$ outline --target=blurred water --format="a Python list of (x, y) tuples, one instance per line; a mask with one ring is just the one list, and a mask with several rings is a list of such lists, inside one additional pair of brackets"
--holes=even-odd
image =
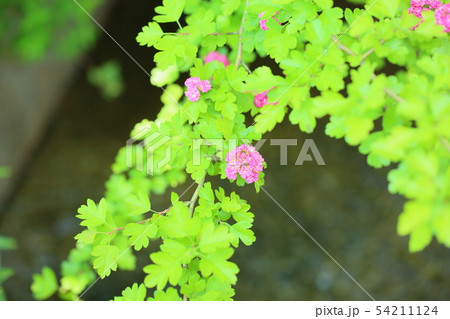
[[(249, 201), (256, 216), (254, 230), (258, 239), (252, 247), (240, 247), (233, 258), (240, 268), (236, 290), (236, 300), (365, 300), (369, 298), (347, 274), (293, 222), (288, 213), (357, 281), (377, 300), (449, 300), (450, 270), (449, 250), (433, 242), (424, 252), (413, 254), (407, 253), (407, 239), (396, 236), (396, 221), (404, 200), (387, 192), (386, 170), (375, 170), (367, 166), (363, 156), (340, 140), (333, 140), (323, 134), (325, 121), (320, 121), (314, 135), (301, 134), (297, 127), (284, 122), (264, 138), (298, 138), (298, 146), (288, 147), (288, 166), (279, 166), (279, 148), (266, 143), (260, 150), (268, 164), (265, 189), (284, 209), (263, 192), (256, 194), (252, 186), (239, 188), (226, 182), (213, 180), (228, 191), (235, 191)], [(2, 254), (2, 265), (15, 267), (16, 275), (4, 284), (10, 300), (30, 299), (31, 275), (47, 264), (58, 271), (60, 263), (75, 244), (73, 237), (80, 229), (75, 215), (76, 209), (89, 197), (97, 200), (103, 195), (103, 185), (110, 173), (109, 167), (119, 147), (123, 146), (134, 123), (144, 118), (153, 118), (160, 107), (160, 90), (151, 86), (146, 75), (123, 54), (110, 39), (103, 37), (86, 59), (87, 65), (115, 58), (122, 62), (126, 87), (126, 94), (114, 102), (104, 102), (97, 91), (86, 83), (85, 68), (81, 68), (61, 104), (61, 108), (39, 150), (27, 171), (27, 175), (11, 204), (0, 218), (0, 233), (15, 237), (20, 245), (18, 250)], [(150, 19), (153, 12), (137, 1), (129, 1), (117, 5), (108, 30), (148, 71), (152, 66), (152, 50), (138, 47), (134, 40), (137, 33)], [(86, 295), (86, 299), (110, 299), (133, 281), (142, 281), (144, 274), (139, 271), (115, 273), (109, 278), (98, 282)], [(313, 138), (326, 164), (322, 167), (308, 161), (301, 166), (293, 166), (305, 138)], [(140, 254), (137, 267), (147, 264), (149, 250)]]

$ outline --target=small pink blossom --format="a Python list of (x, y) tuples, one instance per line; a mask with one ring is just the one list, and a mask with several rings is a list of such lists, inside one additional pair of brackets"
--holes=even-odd
[(192, 102), (195, 102), (199, 100), (200, 96), (200, 92), (196, 89), (191, 89), (193, 90), (187, 90), (185, 93), (186, 97)]
[(213, 51), (209, 53), (208, 54), (204, 59), (205, 63), (207, 63), (211, 62), (215, 60), (223, 64), (224, 64), (225, 67), (229, 65), (230, 65), (230, 63), (226, 55), (218, 53), (217, 51)]
[(263, 165), (264, 159), (258, 151), (254, 147), (250, 145), (243, 144), (238, 147), (227, 154), (226, 158), (227, 166), (225, 170), (227, 178), (232, 180), (236, 180), (238, 174), (248, 183), (252, 183), (257, 181), (260, 173), (263, 169)]
[[(260, 27), (263, 30), (269, 30), (266, 24), (267, 23), (267, 19), (263, 19), (259, 21)], [(276, 11), (272, 17), (270, 18), (276, 20), (281, 26), (281, 24), (278, 19), (274, 18), (279, 12), (280, 11)], [(262, 12), (257, 16), (261, 19), (265, 12), (265, 11), (263, 12)]]
[(261, 93), (255, 95), (254, 99), (254, 103), (255, 107), (260, 108), (264, 107), (262, 106), (273, 104), (271, 105), (275, 105), (279, 102), (272, 103), (268, 103), (267, 91), (268, 92), (276, 87), (273, 87)]
[(261, 108), (268, 103), (267, 91), (265, 91), (259, 94), (255, 95), (254, 102), (255, 107), (260, 108)]
[(444, 4), (446, 5), (442, 5), (435, 10), (435, 15), (436, 23), (444, 26), (444, 32), (450, 32), (450, 4)]
[(191, 77), (187, 79), (184, 84), (188, 89), (189, 90), (195, 89), (196, 87), (202, 83), (201, 79), (197, 77)]
[(430, 9), (435, 9), (442, 5), (442, 3), (438, 0), (411, 0), (410, 2), (411, 6), (408, 11), (412, 14), (419, 18), (422, 18), (422, 12), (432, 10)]
[(185, 93), (186, 97), (192, 102), (194, 102), (198, 101), (200, 97), (200, 93), (199, 90), (204, 93), (208, 92), (211, 88), (211, 85), (208, 79), (203, 81), (200, 78), (196, 77), (189, 77), (185, 82), (186, 88), (187, 86), (187, 90)]
[(211, 88), (211, 86), (209, 80), (205, 80), (201, 82), (198, 86), (199, 90), (204, 93), (208, 92)]

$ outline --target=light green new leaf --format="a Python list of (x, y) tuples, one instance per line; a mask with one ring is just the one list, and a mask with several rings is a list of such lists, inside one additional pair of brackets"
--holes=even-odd
[(285, 58), (289, 55), (289, 51), (295, 48), (297, 44), (297, 38), (292, 35), (284, 33), (271, 32), (267, 32), (264, 42), (264, 48), (269, 54), (271, 58), (275, 59), (275, 61), (279, 63)]
[(199, 266), (201, 272), (204, 277), (208, 276), (212, 274), (217, 277), (220, 281), (224, 281), (233, 284), (235, 284), (237, 280), (236, 274), (240, 271), (236, 264), (226, 260), (232, 256), (234, 250), (231, 248), (226, 248), (224, 249), (218, 250), (213, 253), (202, 256)]
[(148, 196), (149, 195), (142, 191), (139, 191), (137, 195), (133, 194), (131, 194), (123, 200), (129, 205), (129, 215), (140, 215), (150, 211), (151, 207), (151, 204)]
[(163, 6), (159, 6), (155, 8), (155, 12), (159, 14), (155, 16), (154, 15), (153, 19), (158, 22), (165, 23), (170, 22), (174, 22), (178, 21), (183, 11), (185, 4), (185, 0), (163, 0)]
[(260, 133), (264, 133), (273, 130), (276, 124), (282, 122), (285, 116), (286, 111), (286, 107), (278, 105), (267, 105), (260, 109), (262, 114), (256, 116), (255, 120), (256, 124), (254, 125), (256, 132)]
[(214, 124), (218, 131), (223, 134), (223, 137), (227, 140), (231, 138), (233, 132), (234, 122), (233, 120), (226, 118), (219, 118), (214, 121)]
[(422, 250), (431, 242), (433, 235), (430, 228), (426, 224), (422, 224), (417, 228), (413, 231), (411, 233), (409, 244), (409, 251), (412, 252), (417, 252)]
[(140, 44), (138, 45), (150, 47), (154, 45), (163, 35), (164, 33), (158, 23), (154, 22), (149, 22), (148, 26), (143, 27), (141, 33), (140, 31), (135, 40)]
[(161, 290), (165, 287), (168, 281), (172, 285), (177, 285), (179, 280), (181, 277), (183, 269), (180, 260), (176, 257), (169, 254), (165, 252), (159, 251), (161, 252), (152, 253), (151, 258), (154, 263), (146, 266), (142, 269), (148, 274), (145, 278), (145, 285), (150, 288), (155, 287), (156, 285), (157, 290)]
[(114, 272), (117, 268), (117, 261), (121, 252), (117, 246), (109, 245), (100, 245), (93, 248), (92, 254), (95, 258), (93, 264), (93, 268), (96, 269), (100, 277), (103, 278), (110, 275), (112, 269)]
[(180, 238), (188, 236), (195, 236), (199, 230), (199, 226), (198, 221), (194, 218), (190, 218), (190, 212), (188, 207), (181, 202), (176, 202), (171, 208), (167, 218), (165, 218), (163, 222), (160, 223), (160, 226), (164, 233), (173, 238)]
[(91, 199), (87, 199), (87, 205), (83, 205), (77, 210), (78, 214), (76, 217), (83, 220), (80, 224), (89, 228), (101, 225), (106, 224), (106, 217), (107, 205), (106, 201), (103, 197), (97, 206)]
[(15, 240), (12, 238), (1, 235), (0, 236), (0, 250), (10, 250), (15, 249), (17, 248), (17, 244)]
[(115, 297), (113, 301), (145, 301), (146, 296), (147, 292), (145, 285), (143, 284), (138, 285), (137, 283), (134, 283), (131, 288), (129, 287), (122, 291), (122, 296)]
[(156, 238), (158, 231), (158, 226), (154, 222), (150, 221), (149, 222), (140, 224), (134, 223), (127, 224), (123, 230), (123, 234), (130, 237), (129, 240), (129, 245), (134, 246), (135, 250), (139, 251), (142, 247), (144, 248), (148, 247), (149, 243), (149, 238)]
[(33, 274), (33, 282), (31, 288), (34, 298), (38, 300), (43, 300), (48, 298), (56, 292), (58, 288), (58, 284), (56, 276), (52, 269), (48, 267), (44, 267), (41, 274)]
[(245, 245), (250, 246), (256, 239), (254, 232), (250, 229), (252, 226), (252, 224), (248, 222), (238, 222), (230, 226), (230, 232), (236, 236), (236, 238), (232, 243), (234, 247), (238, 247), (238, 241), (241, 240)]
[(216, 225), (212, 222), (205, 224), (202, 229), (199, 235), (199, 248), (201, 252), (206, 254), (214, 252), (214, 251), (228, 247), (232, 238), (228, 230), (225, 226)]
[(239, 8), (240, 4), (241, 4), (241, 0), (222, 0), (222, 2), (221, 9), (223, 14), (228, 16), (229, 15), (230, 15)]
[(166, 291), (162, 291), (156, 290), (154, 293), (154, 297), (152, 298), (148, 298), (148, 301), (181, 301), (182, 299), (175, 288), (171, 287), (167, 287)]

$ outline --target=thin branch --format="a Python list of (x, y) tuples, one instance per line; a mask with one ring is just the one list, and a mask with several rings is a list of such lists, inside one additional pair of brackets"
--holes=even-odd
[(178, 19), (176, 22), (181, 30), (184, 31), (184, 30), (179, 21)]
[(338, 48), (350, 55), (353, 56), (354, 56), (357, 54), (354, 52), (349, 48), (340, 42), (338, 38), (336, 38), (333, 34), (331, 37), (334, 42), (337, 43)]
[(205, 177), (203, 177), (200, 182), (199, 182), (197, 187), (190, 201), (190, 207), (189, 205), (190, 214), (191, 218), (192, 218), (195, 205), (196, 201), (197, 201), (200, 189), (201, 188), (202, 188), (205, 181)]
[[(198, 198), (200, 189), (201, 189), (205, 181), (205, 175), (198, 184), (196, 189), (194, 193), (191, 198), (189, 208), (190, 212), (190, 216), (192, 219), (195, 204)], [(188, 298), (186, 294), (183, 294), (183, 301), (188, 301)], [(187, 266), (185, 263), (181, 266), (184, 268), (188, 267)]]
[[(111, 235), (120, 230), (122, 230), (126, 227), (122, 226), (124, 227), (119, 227), (112, 230), (112, 231), (106, 234)], [(169, 212), (169, 211), (171, 207), (168, 208), (160, 212), (156, 212), (159, 215), (163, 215)], [(135, 223), (137, 224), (141, 224), (149, 221), (152, 220), (153, 217), (151, 217), (149, 218)], [(187, 201), (182, 203), (188, 204), (192, 203), (189, 201)], [(151, 211), (145, 212), (148, 213), (153, 212), (155, 211), (149, 210)]]
[[(372, 47), (371, 49), (367, 51), (367, 52), (362, 55), (362, 59), (361, 62), (362, 62), (370, 55), (374, 52), (374, 50)], [(386, 41), (383, 39), (381, 41), (380, 39), (380, 44), (382, 44)]]
[(249, 74), (253, 73), (252, 72), (251, 70), (244, 61), (241, 60), (241, 63), (242, 65)]
[[(236, 32), (231, 32), (223, 33), (219, 32), (213, 33), (209, 33), (208, 35), (216, 36), (223, 35), (238, 35), (241, 33), (238, 31), (234, 31)], [(164, 34), (169, 34), (185, 36), (191, 35), (191, 33), (166, 33)]]
[(446, 139), (441, 136), (439, 136), (439, 139), (440, 141), (446, 149), (446, 150), (450, 152), (450, 144)]
[(240, 63), (241, 65), (242, 57), (242, 39), (243, 25), (245, 21), (245, 17), (247, 13), (246, 9), (249, 4), (249, 0), (246, 0), (246, 2), (243, 13), (239, 30), (239, 35), (238, 50), (236, 59), (235, 64), (236, 68), (239, 68)]
[(388, 88), (385, 88), (384, 91), (386, 94), (398, 102), (401, 103), (404, 101), (401, 97), (394, 92)]

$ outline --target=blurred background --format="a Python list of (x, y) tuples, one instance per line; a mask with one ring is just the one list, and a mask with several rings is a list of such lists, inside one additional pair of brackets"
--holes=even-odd
[[(75, 244), (74, 236), (80, 231), (79, 221), (75, 217), (77, 208), (89, 198), (98, 201), (104, 192), (104, 183), (110, 174), (110, 167), (119, 148), (124, 145), (134, 124), (143, 119), (154, 119), (160, 108), (161, 89), (152, 86), (147, 76), (86, 14), (74, 1), (42, 0), (1, 0), (0, 8), (0, 178), (0, 222), (0, 293), (0, 297), (10, 300), (32, 300), (30, 288), (33, 273), (39, 272), (43, 266), (50, 266), (58, 273), (61, 262)], [(408, 239), (396, 236), (396, 224), (404, 199), (388, 193), (386, 177), (388, 169), (376, 170), (367, 166), (365, 157), (341, 140), (334, 140), (324, 135), (325, 120), (321, 121), (313, 134), (306, 135), (286, 121), (263, 138), (290, 138), (298, 140), (298, 145), (288, 147), (288, 165), (280, 166), (279, 147), (266, 143), (260, 150), (268, 164), (265, 189), (377, 300), (450, 300), (450, 251), (434, 242), (422, 252), (413, 254), (408, 253)], [(240, 268), (235, 300), (369, 300), (367, 295), (263, 192), (256, 194), (253, 187), (238, 188), (234, 185), (214, 179), (215, 184), (246, 198), (256, 216), (254, 228), (257, 240), (251, 247), (239, 247), (232, 259)], [(154, 49), (139, 47), (135, 40), (137, 33), (152, 19), (153, 9), (160, 1), (138, 1), (85, 0), (78, 2), (149, 72), (153, 67)], [(142, 282), (145, 275), (140, 269), (149, 262), (148, 253), (159, 248), (155, 242), (151, 249), (139, 252), (136, 272), (122, 271), (98, 282), (83, 298), (89, 300), (109, 300), (134, 282)], [(326, 164), (320, 167), (314, 162), (306, 162), (301, 166), (294, 165), (305, 138), (313, 138)], [(161, 196), (152, 201), (152, 207), (164, 206), (168, 199)], [(353, 8), (357, 5), (344, 1), (335, 1), (336, 5)], [(176, 191), (183, 192), (188, 183)]]

